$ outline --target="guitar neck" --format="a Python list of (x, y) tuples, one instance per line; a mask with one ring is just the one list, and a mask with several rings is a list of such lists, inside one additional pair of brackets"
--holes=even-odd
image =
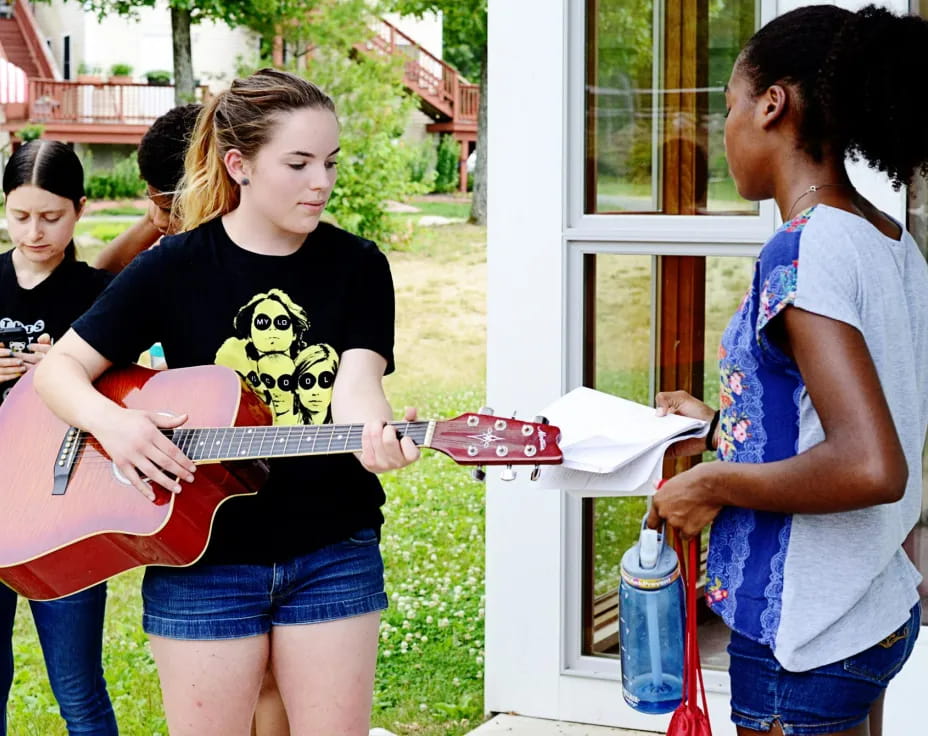
[[(268, 458), (339, 454), (360, 451), (362, 447), (363, 424), (325, 424), (319, 425), (267, 426), (249, 426), (179, 429), (164, 432), (190, 460), (204, 463)], [(390, 422), (400, 436), (409, 436), (420, 447), (429, 447), (435, 425), (435, 421), (417, 421), (413, 422)]]

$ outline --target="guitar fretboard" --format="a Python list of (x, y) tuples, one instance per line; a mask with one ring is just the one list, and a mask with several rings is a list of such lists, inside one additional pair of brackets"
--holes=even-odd
[[(268, 426), (255, 426), (179, 429), (165, 432), (186, 456), (193, 461), (222, 461), (294, 456), (335, 454), (361, 451), (363, 424), (320, 425)], [(410, 436), (417, 445), (427, 446), (434, 422), (418, 421), (414, 422), (390, 422), (400, 436)]]

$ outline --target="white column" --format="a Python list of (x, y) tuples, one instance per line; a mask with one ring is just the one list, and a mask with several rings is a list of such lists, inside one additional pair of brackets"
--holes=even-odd
[[(565, 151), (566, 7), (564, 0), (496, 0), (489, 5), (489, 35), (488, 368), (488, 401), (501, 415), (516, 410), (527, 419), (561, 393), (563, 386), (564, 309), (563, 242), (565, 202)], [(562, 494), (533, 488), (524, 468), (515, 482), (503, 484), (494, 471), (487, 474), (487, 535), (486, 706), (488, 710), (512, 710), (537, 716), (555, 717), (561, 656), (562, 598), (560, 587), (562, 558)]]

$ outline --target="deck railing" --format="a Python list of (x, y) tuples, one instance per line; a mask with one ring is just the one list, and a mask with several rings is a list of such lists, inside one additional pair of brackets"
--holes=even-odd
[[(87, 82), (63, 81), (48, 79), (29, 79), (28, 120), (37, 123), (74, 123), (147, 125), (174, 106), (174, 87), (135, 83)], [(198, 88), (198, 98), (202, 98), (206, 88)]]

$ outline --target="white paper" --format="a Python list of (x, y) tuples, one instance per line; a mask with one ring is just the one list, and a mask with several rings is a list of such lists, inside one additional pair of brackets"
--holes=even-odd
[(659, 479), (665, 451), (671, 444), (690, 437), (705, 437), (709, 423), (677, 415), (656, 416), (655, 409), (608, 394), (581, 386), (563, 396), (541, 412), (561, 430), (560, 447), (565, 457), (561, 466), (545, 466), (538, 481), (541, 487), (580, 491), (592, 496), (649, 495), (653, 492), (653, 484)]

